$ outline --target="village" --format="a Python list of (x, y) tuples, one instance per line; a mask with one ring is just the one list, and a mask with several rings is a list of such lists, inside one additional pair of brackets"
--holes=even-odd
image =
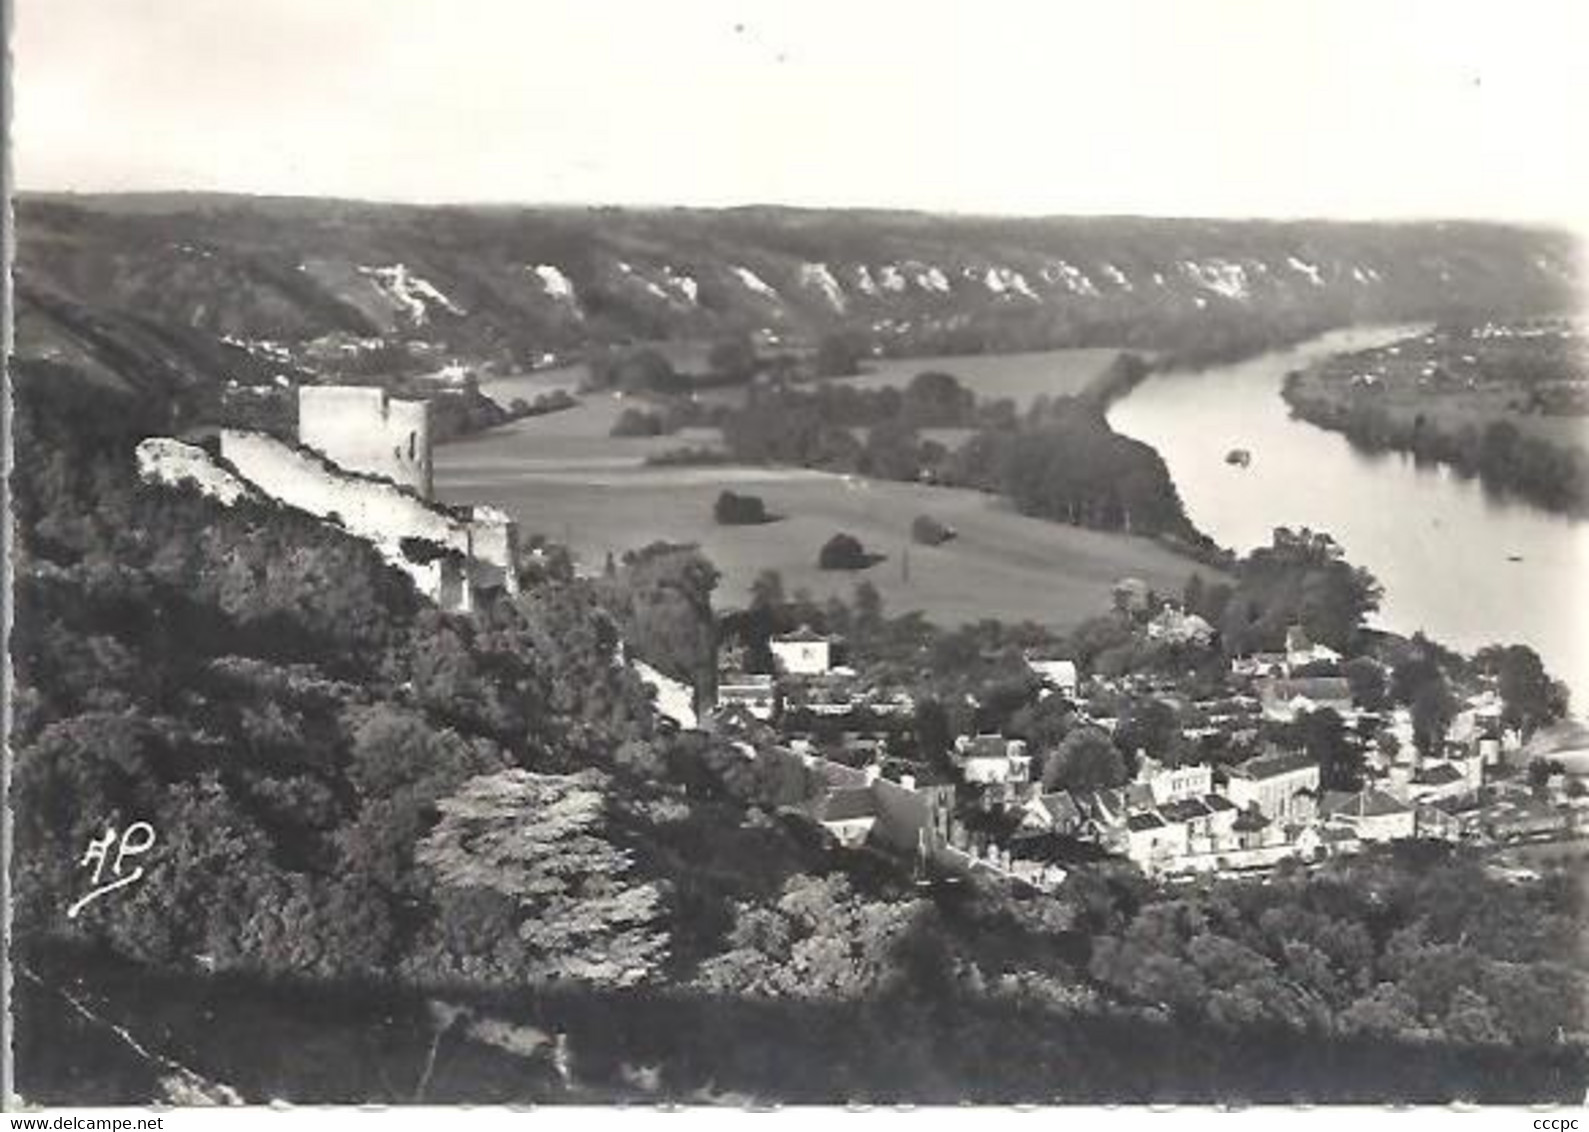
[[(714, 703), (698, 723), (736, 741), (747, 758), (797, 762), (825, 785), (817, 798), (798, 808), (845, 850), (881, 852), (953, 875), (982, 872), (1043, 891), (1058, 886), (1073, 863), (1118, 857), (1155, 879), (1266, 874), (1285, 861), (1310, 864), (1392, 842), (1428, 840), (1496, 848), (1535, 843), (1571, 848), (1589, 799), (1589, 731), (1568, 719), (1528, 736), (1506, 723), (1503, 699), (1490, 679), (1462, 689), (1438, 742), (1419, 741), (1408, 705), (1363, 707), (1344, 671), (1351, 660), (1292, 626), (1284, 650), (1232, 658), (1218, 693), (1197, 695), (1166, 676), (1086, 674), (1075, 660), (1034, 654), (1025, 658), (1036, 699), (1071, 716), (1071, 731), (1120, 739), (1122, 721), (1091, 706), (1124, 699), (1161, 704), (1177, 723), (1176, 758), (1156, 758), (1143, 748), (1128, 752), (1129, 778), (1114, 786), (1052, 788), (1057, 751), (996, 732), (955, 734), (946, 760), (930, 760), (912, 747), (913, 693), (850, 664), (842, 638), (805, 627), (769, 638), (773, 672), (738, 671), (743, 654), (726, 649)], [(1134, 611), (1135, 631), (1147, 639), (1211, 650), (1217, 634), (1208, 622), (1131, 578), (1116, 585), (1117, 607)], [(1282, 739), (1307, 719), (1330, 721), (1357, 770), (1345, 784), (1301, 744)], [(1206, 756), (1205, 751), (1256, 751), (1237, 761)], [(1493, 865), (1512, 879), (1530, 879), (1530, 869)]]

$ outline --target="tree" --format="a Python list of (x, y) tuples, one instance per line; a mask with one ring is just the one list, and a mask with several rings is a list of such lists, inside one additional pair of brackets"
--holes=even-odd
[(754, 343), (745, 335), (736, 335), (718, 341), (709, 349), (708, 364), (713, 373), (726, 380), (733, 381), (748, 381), (755, 373), (760, 363)]
[(819, 341), (814, 360), (816, 376), (853, 376), (859, 372), (859, 363), (866, 353), (866, 343), (864, 337), (857, 332), (835, 331), (823, 335)]
[(1362, 787), (1363, 760), (1362, 751), (1348, 740), (1344, 721), (1333, 709), (1324, 708), (1300, 714), (1291, 727), (1296, 743), (1320, 765), (1321, 786), (1326, 790), (1355, 791)]
[(1507, 722), (1522, 729), (1527, 734), (1537, 727), (1550, 722), (1563, 715), (1566, 706), (1537, 653), (1526, 645), (1513, 645), (1503, 650), (1499, 664), (1498, 683)]
[(752, 608), (758, 609), (775, 610), (785, 604), (784, 584), (780, 572), (774, 569), (762, 569), (753, 580), (750, 589)]
[(1367, 711), (1378, 711), (1387, 704), (1387, 683), (1384, 669), (1379, 663), (1368, 657), (1357, 657), (1345, 662), (1341, 668), (1342, 675), (1348, 680), (1354, 705)]
[(769, 522), (771, 518), (766, 509), (764, 502), (760, 497), (751, 495), (742, 495), (726, 490), (721, 492), (714, 505), (714, 517), (717, 523), (725, 525), (757, 525)]
[(1060, 744), (1076, 723), (1076, 713), (1064, 695), (1050, 694), (1029, 703), (1014, 714), (1009, 722), (1009, 732), (1012, 736), (1025, 739), (1030, 748), (1039, 751), (1052, 751)]
[(884, 628), (884, 603), (881, 593), (874, 584), (867, 580), (862, 580), (855, 585), (852, 600), (854, 613), (853, 630), (858, 637), (865, 639), (874, 637)]
[(1458, 705), (1444, 678), (1440, 677), (1423, 683), (1414, 694), (1411, 705), (1411, 712), (1415, 744), (1420, 754), (1426, 758), (1434, 757), (1441, 752), (1447, 730), (1456, 713)]
[(823, 546), (819, 554), (818, 566), (824, 570), (856, 570), (868, 568), (874, 561), (858, 538), (843, 532), (833, 535)]
[(662, 419), (658, 414), (627, 406), (620, 414), (611, 427), (610, 435), (615, 438), (650, 437), (662, 435), (665, 429)]
[(716, 626), (710, 598), (719, 578), (716, 568), (692, 545), (657, 543), (625, 554), (619, 576), (605, 586), (609, 602), (622, 627), (623, 637), (635, 655), (676, 678), (689, 680), (697, 689), (710, 688), (715, 673)]
[(1132, 703), (1120, 720), (1114, 735), (1115, 744), (1127, 758), (1133, 759), (1139, 750), (1149, 757), (1161, 761), (1173, 761), (1173, 756), (1178, 753), (1181, 737), (1179, 722), (1174, 709), (1161, 699), (1144, 699)]
[(954, 538), (956, 534), (954, 530), (929, 515), (919, 515), (912, 522), (911, 531), (913, 540), (919, 544), (929, 546), (938, 546)]
[(470, 779), (453, 796), (438, 803), (441, 820), (419, 846), (415, 858), (432, 873), (440, 887), (458, 892), (481, 891), (502, 897), (514, 907), (516, 935), (522, 946), (522, 977), (535, 981), (571, 979), (611, 986), (629, 986), (646, 980), (660, 968), (668, 948), (663, 891), (656, 884), (635, 879), (632, 856), (605, 838), (605, 777), (595, 772), (556, 777), (512, 769)]
[(1118, 750), (1105, 733), (1096, 728), (1084, 727), (1072, 731), (1049, 757), (1044, 767), (1042, 779), (1044, 790), (1061, 790), (1082, 791), (1108, 788), (1122, 785), (1127, 779), (1126, 768)]

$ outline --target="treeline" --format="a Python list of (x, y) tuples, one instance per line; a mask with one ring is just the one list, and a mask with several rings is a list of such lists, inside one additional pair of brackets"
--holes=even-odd
[(1453, 430), (1418, 414), (1409, 420), (1376, 403), (1355, 397), (1339, 398), (1306, 392), (1303, 373), (1292, 373), (1285, 382), (1284, 397), (1296, 416), (1313, 424), (1343, 433), (1356, 448), (1369, 453), (1396, 451), (1411, 453), (1417, 460), (1447, 464), (1464, 476), (1477, 477), (1488, 490), (1515, 495), (1543, 508), (1575, 514), (1589, 513), (1589, 458), (1576, 449), (1524, 433), (1508, 420), (1493, 420), (1482, 426), (1468, 422)]
[[(1162, 458), (1150, 446), (1112, 431), (1103, 413), (1107, 384), (1085, 398), (1042, 399), (1022, 415), (1011, 401), (980, 402), (950, 374), (923, 373), (903, 389), (859, 389), (839, 384), (808, 390), (781, 388), (753, 392), (746, 405), (722, 419), (723, 437), (729, 452), (744, 462), (777, 462), (892, 479), (971, 488), (1007, 497), (1021, 513), (1080, 526), (1176, 539), (1194, 547), (1207, 542), (1191, 527)], [(969, 437), (954, 449), (920, 431), (943, 428), (972, 429)], [(1114, 381), (1128, 384), (1141, 378), (1140, 364), (1127, 362)]]

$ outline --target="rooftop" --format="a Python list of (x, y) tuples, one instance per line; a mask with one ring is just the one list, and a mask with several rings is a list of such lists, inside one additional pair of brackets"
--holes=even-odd
[(1280, 777), (1310, 768), (1317, 769), (1318, 763), (1304, 751), (1290, 752), (1276, 752), (1255, 757), (1230, 769), (1228, 773), (1232, 776), (1256, 781)]
[(819, 814), (819, 820), (823, 822), (845, 821), (877, 817), (877, 812), (871, 789), (864, 787), (854, 787), (835, 790), (824, 799)]
[(1413, 782), (1420, 785), (1428, 785), (1439, 786), (1448, 785), (1463, 780), (1465, 776), (1455, 767), (1448, 763), (1442, 763), (1421, 770), (1415, 775)]
[(1359, 817), (1372, 817), (1389, 816), (1411, 812), (1411, 807), (1378, 787), (1370, 787), (1358, 793), (1328, 792), (1319, 808), (1325, 816)]

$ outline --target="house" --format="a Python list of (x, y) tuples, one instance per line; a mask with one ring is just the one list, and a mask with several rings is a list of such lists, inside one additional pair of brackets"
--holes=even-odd
[(1059, 692), (1069, 699), (1075, 699), (1079, 692), (1080, 680), (1078, 668), (1075, 662), (1070, 660), (1036, 659), (1028, 657), (1026, 661), (1028, 667), (1042, 682), (1046, 689)]
[(1285, 657), (1286, 675), (1290, 676), (1297, 670), (1314, 665), (1337, 665), (1342, 659), (1341, 654), (1325, 645), (1313, 643), (1301, 625), (1293, 625), (1287, 629), (1285, 645)]
[(1253, 806), (1238, 813), (1232, 824), (1232, 832), (1236, 842), (1236, 848), (1243, 850), (1259, 849), (1277, 842), (1282, 838), (1282, 834), (1272, 821), (1263, 814), (1257, 807)]
[(1031, 757), (1026, 753), (1025, 741), (994, 735), (973, 736), (962, 736), (956, 739), (953, 760), (967, 783), (978, 785), (1023, 786), (1030, 782)]
[(1470, 765), (1478, 769), (1482, 765), (1478, 759), (1465, 760), (1461, 765), (1451, 762), (1432, 763), (1422, 766), (1414, 772), (1406, 790), (1407, 797), (1412, 801), (1429, 802), (1444, 798), (1460, 797), (1475, 791), (1478, 786), (1466, 768)]
[(731, 709), (738, 708), (759, 721), (771, 720), (779, 708), (778, 693), (771, 676), (755, 674), (736, 674), (725, 677), (719, 681), (717, 692), (717, 710), (720, 717)]
[(1318, 677), (1298, 677), (1268, 678), (1259, 681), (1258, 688), (1261, 706), (1265, 715), (1277, 721), (1290, 721), (1302, 713), (1328, 708), (1344, 714), (1351, 711), (1353, 703), (1349, 682), (1343, 677), (1322, 676)]
[(878, 813), (872, 790), (868, 787), (850, 787), (836, 790), (826, 796), (820, 804), (817, 816), (818, 822), (843, 848), (857, 848), (866, 842), (878, 820)]
[(1415, 805), (1414, 834), (1420, 838), (1456, 841), (1462, 837), (1463, 829), (1462, 823), (1457, 817), (1431, 805)]
[(769, 646), (779, 671), (792, 676), (814, 676), (827, 674), (832, 666), (833, 639), (805, 625), (793, 633), (771, 636)]
[(1312, 816), (1320, 784), (1320, 765), (1304, 752), (1274, 752), (1253, 758), (1228, 770), (1227, 796), (1243, 812), (1254, 807), (1267, 818), (1274, 820), (1295, 820)]
[(1204, 647), (1210, 644), (1216, 631), (1208, 621), (1195, 613), (1187, 614), (1177, 606), (1167, 605), (1146, 625), (1146, 634), (1151, 639), (1163, 641), (1170, 644), (1187, 644)]
[(1258, 652), (1245, 657), (1234, 658), (1231, 662), (1232, 675), (1253, 679), (1288, 676), (1286, 654), (1277, 652)]
[(1027, 801), (1022, 810), (1022, 828), (1049, 832), (1063, 836), (1076, 836), (1081, 832), (1086, 822), (1086, 816), (1068, 791), (1061, 791), (1053, 793), (1040, 795)]
[(1213, 791), (1213, 768), (1206, 764), (1185, 764), (1178, 766), (1168, 766), (1152, 758), (1143, 758), (1134, 781), (1148, 787), (1156, 803), (1161, 805), (1174, 800), (1205, 796)]
[(1184, 832), (1183, 851), (1191, 853), (1213, 852), (1223, 846), (1215, 833), (1214, 812), (1202, 798), (1188, 797), (1170, 802), (1160, 807), (1158, 813), (1168, 825), (1180, 827)]
[(1186, 833), (1184, 827), (1172, 825), (1152, 811), (1131, 815), (1125, 822), (1125, 855), (1146, 873), (1156, 873), (1165, 870), (1175, 858), (1184, 853), (1186, 848)]
[(1363, 842), (1383, 842), (1414, 837), (1416, 833), (1416, 815), (1412, 806), (1378, 787), (1366, 787), (1357, 793), (1329, 792), (1320, 804), (1319, 812), (1328, 824), (1349, 826)]

